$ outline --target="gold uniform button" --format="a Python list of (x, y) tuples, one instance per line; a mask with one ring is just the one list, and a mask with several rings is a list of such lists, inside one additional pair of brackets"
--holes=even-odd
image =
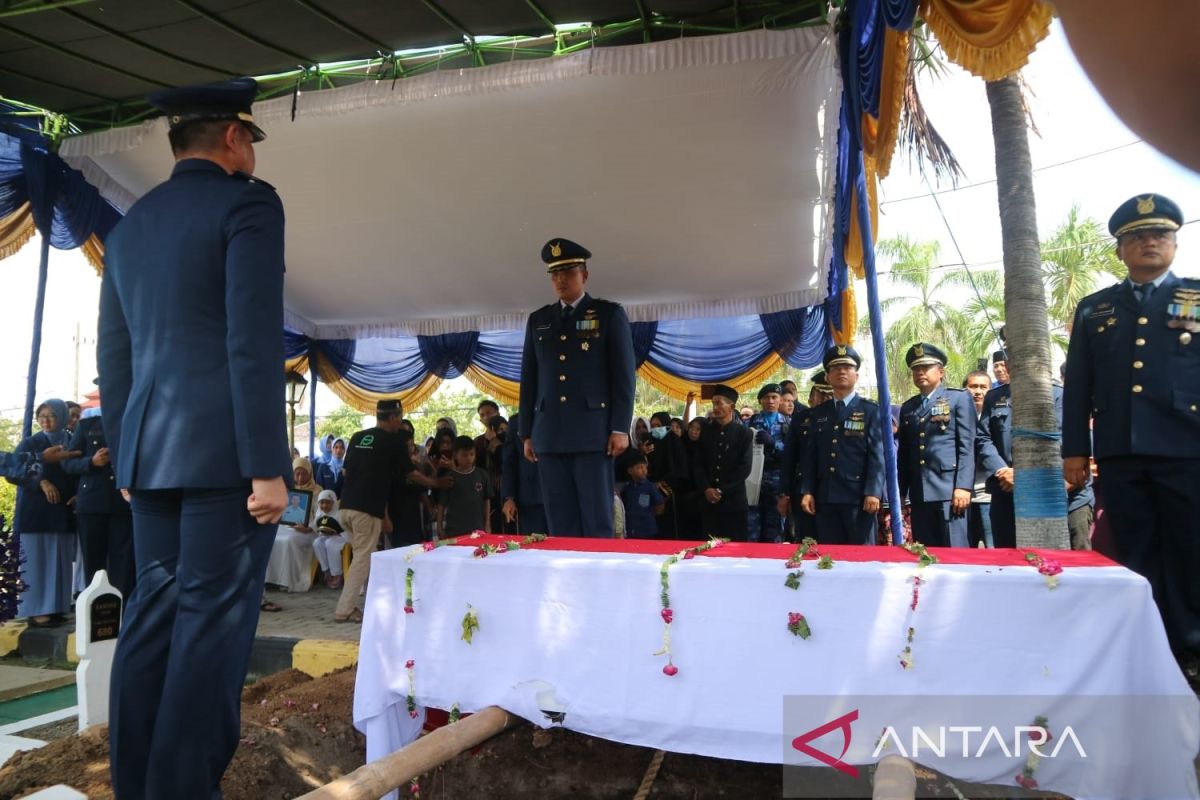
[(1135, 361), (1132, 365), (1134, 369), (1140, 369), (1144, 366), (1143, 362), (1139, 360), (1140, 361)]
[(560, 339), (561, 341), (565, 341), (567, 340), (567, 336), (565, 335), (560, 335)]
[(564, 374), (560, 374), (559, 379), (561, 381), (566, 381), (566, 377)]
[(923, 431), (919, 433), (919, 437), (923, 438), (927, 434)]
[(1102, 325), (1098, 326), (1097, 325), (1097, 330), (1100, 334), (1101, 333), (1104, 331), (1104, 326)]
[(835, 438), (831, 440), (831, 443), (835, 444), (839, 441)]
[(919, 464), (923, 465), (925, 462), (925, 460), (924, 459), (920, 459), (919, 462)]
[(600, 405), (601, 408), (605, 408), (606, 407), (606, 403), (604, 402), (603, 401)]
[(837, 456), (836, 452), (831, 452), (831, 458), (836, 458)]
[(560, 396), (560, 402), (566, 402), (567, 400), (566, 396)]
[(833, 472), (835, 471), (835, 467), (834, 466), (830, 466), (830, 471)]
[(920, 450), (924, 450), (925, 449), (925, 445), (920, 445), (919, 448)]
[(1146, 344), (1146, 340), (1143, 338), (1138, 338), (1134, 341), (1137, 346), (1143, 346)]
[(1148, 318), (1143, 316), (1138, 318), (1138, 323), (1139, 325), (1143, 325), (1148, 324)]
[(564, 354), (559, 356), (559, 360), (561, 361), (565, 361), (566, 359), (566, 355)]
[(1131, 390), (1135, 393), (1139, 393), (1143, 391), (1143, 387), (1140, 385), (1133, 385)]
[(1197, 412), (1198, 408), (1199, 407), (1195, 404), (1191, 404), (1193, 405), (1190, 405), (1190, 411), (1195, 412)]

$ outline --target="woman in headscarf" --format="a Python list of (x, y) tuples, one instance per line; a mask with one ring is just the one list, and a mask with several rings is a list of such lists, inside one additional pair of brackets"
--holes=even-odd
[(658, 520), (658, 530), (660, 538), (678, 538), (679, 503), (681, 492), (689, 486), (691, 478), (683, 439), (670, 434), (671, 418), (669, 412), (659, 411), (651, 416), (649, 434), (651, 438), (649, 453), (647, 452), (649, 480), (655, 483), (666, 499), (664, 511)]
[[(68, 501), (74, 496), (75, 480), (57, 464), (44, 464), (42, 475), (19, 481), (14, 518), (14, 531), (18, 534), (25, 559), (23, 578), (28, 587), (20, 597), (18, 615), (28, 617), (30, 627), (52, 627), (62, 623), (71, 605), (72, 581), (72, 562), (77, 548)], [(66, 427), (68, 416), (67, 404), (57, 399), (49, 399), (37, 407), (36, 418), (41, 430), (21, 442), (17, 449), (18, 453), (41, 453), (48, 447), (65, 445), (67, 441)]]
[[(704, 505), (702, 492), (695, 490), (690, 474), (683, 484), (686, 488), (678, 492), (677, 536), (686, 539), (693, 539), (699, 536), (701, 529), (701, 513)], [(683, 442), (686, 462), (690, 465), (695, 463), (699, 456), (698, 452), (700, 436), (707, 424), (707, 419), (703, 417), (695, 417), (688, 422)]]
[(324, 573), (327, 587), (339, 590), (343, 585), (343, 574), (342, 553), (349, 540), (343, 531), (337, 511), (337, 496), (332, 490), (323, 490), (318, 496), (317, 501), (318, 515), (314, 522), (318, 535), (313, 544), (313, 550), (321, 569)]
[(346, 450), (346, 443), (343, 438), (326, 437), (331, 439), (328, 456), (324, 462), (316, 464), (313, 478), (324, 489), (330, 489), (336, 493), (341, 491), (344, 481), (343, 467)]
[[(296, 524), (280, 524), (277, 528), (275, 541), (267, 567), (265, 583), (285, 587), (290, 592), (306, 591), (311, 587), (312, 573), (313, 543), (317, 537), (312, 525)], [(294, 490), (312, 492), (311, 504), (315, 507), (315, 499), (323, 488), (313, 480), (313, 469), (308, 457), (296, 457), (293, 462), (293, 476)], [(265, 593), (259, 609), (266, 612), (281, 611), (281, 607), (266, 598)], [(316, 515), (311, 513), (310, 519)]]
[(442, 417), (437, 420), (435, 424), (435, 433), (444, 430), (449, 430), (453, 437), (457, 437), (457, 426), (454, 420), (448, 417)]

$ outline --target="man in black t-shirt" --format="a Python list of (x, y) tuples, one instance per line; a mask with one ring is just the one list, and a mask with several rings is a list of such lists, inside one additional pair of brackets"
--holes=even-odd
[(351, 544), (353, 556), (335, 612), (335, 622), (361, 622), (362, 612), (358, 605), (360, 592), (369, 575), (370, 557), (375, 550), (385, 522), (389, 492), (393, 481), (406, 478), (417, 484), (432, 488), (448, 488), (453, 482), (448, 478), (435, 479), (427, 477), (415, 468), (409, 458), (406, 437), (401, 434), (402, 404), (398, 399), (379, 400), (376, 409), (377, 427), (355, 433), (348, 444), (344, 465), (345, 476), (340, 513), (342, 524)]

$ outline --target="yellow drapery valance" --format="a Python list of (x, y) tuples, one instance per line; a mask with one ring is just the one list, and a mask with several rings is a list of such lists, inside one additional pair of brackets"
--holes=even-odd
[(476, 366), (470, 366), (464, 373), (465, 377), (476, 387), (482, 391), (485, 395), (505, 404), (515, 410), (519, 402), (519, 383), (508, 380), (483, 370)]
[(841, 295), (841, 328), (831, 326), (831, 333), (835, 344), (853, 345), (858, 322), (857, 309), (853, 281), (849, 280)]
[(25, 202), (12, 213), (0, 220), (0, 259), (8, 258), (16, 253), (29, 242), (36, 230), (31, 209), (30, 202)]
[(359, 388), (344, 379), (319, 353), (313, 353), (317, 373), (323, 383), (348, 405), (365, 414), (374, 414), (378, 400), (400, 398), (406, 413), (418, 407), (432, 395), (441, 383), (442, 379), (431, 373), (413, 388), (397, 394), (382, 394)]
[[(686, 400), (689, 394), (693, 394), (698, 398), (700, 394), (700, 385), (672, 375), (655, 366), (649, 362), (645, 362), (636, 372), (644, 381), (677, 400)], [(784, 366), (785, 362), (778, 354), (772, 352), (749, 370), (723, 382), (742, 393), (751, 389), (756, 390), (773, 374)]]
[(934, 33), (950, 60), (972, 73), (989, 81), (1003, 78), (1024, 66), (1037, 43), (1048, 35), (1052, 14), (1050, 7), (1041, 0), (920, 0), (919, 13)]
[(878, 120), (864, 113), (861, 126), (861, 137), (864, 154), (874, 160), (879, 179), (887, 177), (897, 141), (902, 108), (909, 53), (909, 33), (889, 28), (885, 30)]

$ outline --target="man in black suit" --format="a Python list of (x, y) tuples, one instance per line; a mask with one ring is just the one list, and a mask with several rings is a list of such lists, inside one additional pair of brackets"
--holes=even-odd
[(739, 420), (735, 421), (738, 392), (727, 385), (717, 385), (713, 390), (711, 419), (701, 435), (696, 452), (697, 457), (692, 467), (694, 484), (703, 497), (701, 517), (703, 533), (708, 536), (717, 536), (738, 541), (748, 541), (747, 516), (748, 502), (745, 483), (751, 472), (751, 456), (754, 433)]

